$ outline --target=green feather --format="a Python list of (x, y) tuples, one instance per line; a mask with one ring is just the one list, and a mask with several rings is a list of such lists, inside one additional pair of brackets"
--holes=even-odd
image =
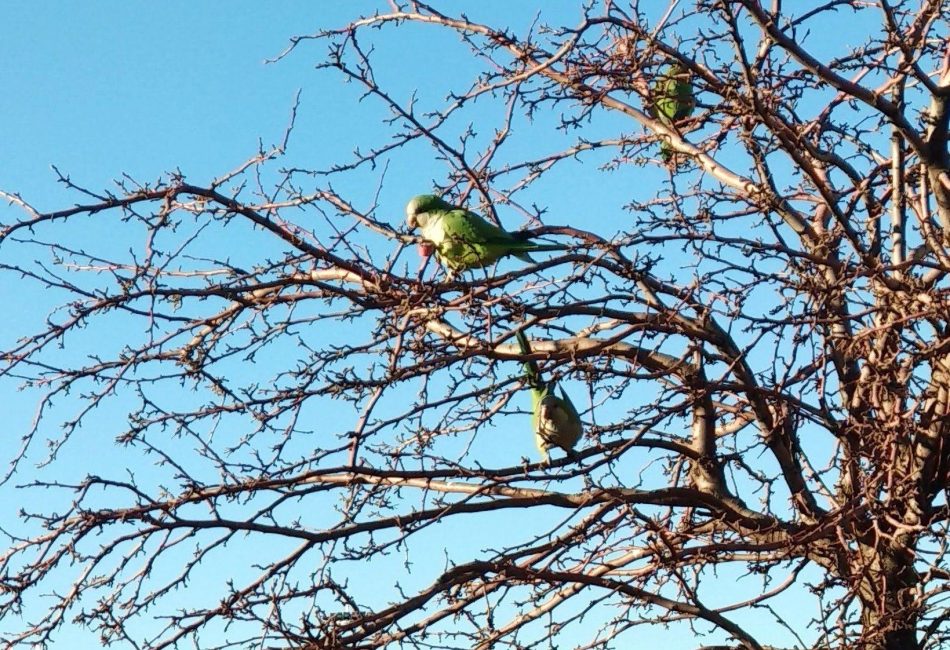
[[(673, 63), (662, 70), (652, 88), (653, 103), (649, 112), (655, 117), (668, 126), (672, 126), (677, 122), (690, 116), (695, 108), (695, 100), (693, 87), (689, 71), (678, 63)], [(675, 151), (665, 137), (660, 140), (660, 157), (667, 162), (671, 161), (675, 155)]]
[[(555, 394), (556, 382), (545, 383), (541, 379), (537, 364), (533, 359), (526, 359), (523, 363), (526, 381), (530, 388), (532, 400), (532, 426), (535, 436), (535, 442), (544, 462), (549, 462), (549, 450), (553, 447), (558, 447), (573, 457), (573, 448), (581, 436), (583, 428), (578, 412), (562, 387), (560, 397)], [(515, 333), (522, 355), (531, 355), (530, 343), (520, 329)]]
[(674, 123), (689, 117), (695, 109), (695, 103), (694, 92), (689, 71), (679, 64), (671, 64), (662, 71), (656, 81), (653, 88), (653, 98), (656, 116), (665, 123)]
[[(525, 371), (525, 375), (527, 382), (530, 387), (535, 388), (542, 386), (539, 371), (536, 362), (532, 359), (526, 359), (523, 363)], [(517, 330), (515, 334), (521, 353), (526, 356), (531, 354), (530, 344), (522, 330)]]
[(411, 229), (418, 227), (422, 230), (422, 237), (434, 245), (436, 254), (442, 264), (454, 270), (463, 270), (488, 266), (506, 255), (512, 255), (527, 262), (534, 262), (527, 252), (548, 248), (529, 241), (517, 238), (510, 233), (490, 223), (471, 211), (455, 207), (435, 195), (421, 195), (412, 199), (407, 206), (407, 223)]

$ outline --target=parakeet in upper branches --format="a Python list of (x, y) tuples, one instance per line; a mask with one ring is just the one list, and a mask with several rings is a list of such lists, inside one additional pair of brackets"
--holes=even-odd
[[(652, 95), (653, 103), (651, 109), (653, 116), (669, 126), (690, 116), (695, 108), (695, 102), (694, 91), (690, 72), (678, 62), (674, 62), (664, 68), (655, 81), (652, 88)], [(661, 156), (666, 160), (670, 160), (674, 152), (667, 141), (664, 138), (661, 142)]]
[[(532, 405), (532, 425), (535, 435), (535, 442), (545, 463), (549, 462), (549, 450), (553, 447), (561, 448), (568, 456), (574, 456), (573, 448), (582, 435), (583, 427), (579, 414), (565, 391), (561, 388), (561, 396), (556, 395), (557, 382), (553, 381), (548, 383), (542, 381), (536, 362), (531, 359), (524, 361), (525, 377), (531, 391)], [(530, 356), (531, 350), (528, 341), (523, 332), (518, 330), (516, 336), (522, 354)]]
[(654, 105), (657, 117), (666, 123), (671, 124), (686, 118), (692, 114), (695, 108), (694, 93), (690, 71), (677, 62), (669, 65), (663, 69), (655, 82), (653, 89)]
[[(513, 255), (527, 262), (533, 262), (527, 251), (557, 249), (559, 246), (543, 246), (530, 241), (519, 239), (508, 232), (492, 224), (473, 212), (452, 205), (435, 195), (419, 195), (410, 200), (406, 207), (406, 223), (411, 230), (420, 228), (424, 240), (433, 247), (440, 262), (453, 271), (484, 267), (507, 255)], [(426, 256), (427, 252), (420, 245), (420, 252)]]

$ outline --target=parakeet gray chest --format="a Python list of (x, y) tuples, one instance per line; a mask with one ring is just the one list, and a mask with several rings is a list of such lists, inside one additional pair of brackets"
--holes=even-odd
[(442, 220), (438, 215), (429, 215), (421, 227), (422, 236), (437, 247), (440, 247), (445, 240), (446, 236)]
[(560, 401), (555, 395), (547, 395), (542, 400), (539, 406), (539, 418), (538, 427), (542, 433), (552, 432), (559, 430), (567, 423), (568, 415)]

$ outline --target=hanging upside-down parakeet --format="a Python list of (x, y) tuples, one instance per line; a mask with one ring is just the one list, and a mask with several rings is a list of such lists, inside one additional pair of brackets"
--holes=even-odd
[[(507, 255), (513, 255), (527, 262), (533, 262), (527, 251), (540, 250), (549, 250), (553, 248), (517, 238), (510, 233), (488, 222), (474, 212), (453, 206), (436, 195), (420, 195), (413, 198), (406, 206), (406, 223), (410, 229), (420, 228), (424, 240), (434, 248), (437, 257), (441, 263), (453, 271), (484, 267)], [(426, 254), (420, 245), (420, 252)]]
[[(532, 424), (535, 435), (535, 441), (545, 463), (549, 462), (549, 450), (553, 447), (561, 448), (569, 457), (574, 455), (573, 448), (582, 435), (582, 425), (578, 412), (562, 387), (560, 397), (555, 394), (557, 382), (546, 383), (541, 380), (537, 365), (534, 360), (525, 360), (524, 364), (526, 380), (531, 391), (533, 417)], [(518, 330), (516, 336), (522, 354), (531, 355), (529, 343), (523, 332)]]
[[(694, 91), (689, 70), (678, 63), (672, 63), (663, 69), (657, 78), (652, 88), (653, 102), (651, 113), (667, 126), (671, 126), (677, 122), (690, 116), (695, 108), (695, 102)], [(674, 153), (669, 143), (664, 138), (661, 142), (661, 156), (668, 161)]]

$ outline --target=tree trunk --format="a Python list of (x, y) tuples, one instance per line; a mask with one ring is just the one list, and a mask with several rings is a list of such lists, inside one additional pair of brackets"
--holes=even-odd
[(867, 570), (862, 577), (861, 590), (863, 635), (862, 642), (859, 646), (863, 650), (917, 650), (922, 647), (917, 638), (917, 625), (920, 614), (920, 604), (914, 595), (920, 578), (912, 565), (912, 557), (906, 546), (901, 548), (887, 547), (875, 549), (867, 548), (862, 554), (867, 561)]

